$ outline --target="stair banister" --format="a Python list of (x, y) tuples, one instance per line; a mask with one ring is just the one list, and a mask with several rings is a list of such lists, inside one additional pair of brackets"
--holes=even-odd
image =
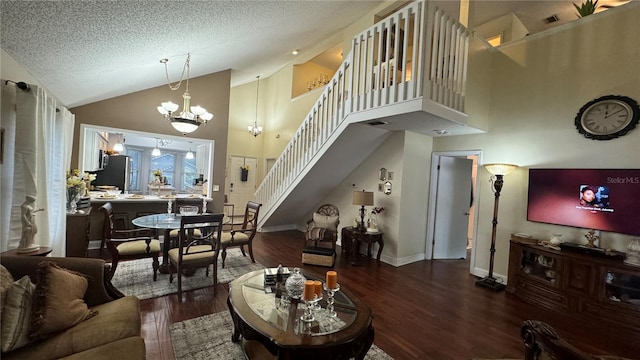
[(335, 131), (353, 114), (421, 98), (427, 99), (463, 113), (469, 37), (466, 28), (450, 18), (436, 7), (423, 0), (413, 2), (354, 37), (351, 51), (345, 56), (341, 65), (324, 89), (298, 129), (256, 191), (255, 200), (263, 204), (259, 226), (263, 224), (287, 195), (304, 176), (327, 148), (340, 135)]

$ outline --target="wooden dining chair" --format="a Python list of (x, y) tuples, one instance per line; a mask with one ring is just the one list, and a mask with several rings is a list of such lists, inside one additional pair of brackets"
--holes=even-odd
[(153, 229), (141, 228), (125, 230), (116, 229), (113, 210), (111, 203), (107, 202), (101, 206), (99, 210), (104, 213), (103, 234), (107, 248), (111, 256), (111, 268), (108, 276), (112, 278), (120, 261), (144, 258), (152, 258), (153, 274), (153, 280), (157, 281), (157, 273), (159, 266), (159, 255), (161, 251), (161, 246), (159, 240), (153, 238)]
[(226, 253), (227, 248), (232, 247), (240, 247), (243, 256), (247, 256), (244, 250), (244, 245), (247, 245), (251, 260), (251, 261), (255, 263), (252, 247), (252, 241), (256, 234), (259, 211), (262, 204), (251, 201), (249, 201), (246, 206), (244, 217), (241, 229), (222, 232), (221, 244), (222, 252), (222, 267), (224, 268), (225, 265)]
[[(172, 282), (174, 273), (177, 273), (178, 281), (178, 298), (182, 302), (182, 278), (183, 270), (188, 269), (196, 269), (202, 267), (206, 267), (206, 276), (209, 276), (209, 265), (213, 265), (213, 281), (214, 289), (217, 284), (217, 260), (220, 249), (220, 244), (221, 232), (224, 214), (198, 214), (194, 215), (182, 216), (178, 239), (178, 247), (172, 249), (168, 251), (169, 263), (169, 281)], [(199, 230), (201, 235), (197, 236), (195, 230)]]

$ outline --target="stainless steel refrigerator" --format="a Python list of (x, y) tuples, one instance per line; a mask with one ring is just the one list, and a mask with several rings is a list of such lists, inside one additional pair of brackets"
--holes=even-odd
[(107, 164), (102, 170), (95, 171), (96, 178), (91, 184), (95, 186), (115, 186), (124, 192), (129, 190), (131, 174), (131, 161), (129, 157), (124, 155), (110, 155)]

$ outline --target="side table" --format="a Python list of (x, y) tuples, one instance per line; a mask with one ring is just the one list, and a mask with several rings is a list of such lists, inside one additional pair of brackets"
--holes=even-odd
[(44, 257), (51, 253), (52, 252), (52, 248), (50, 247), (46, 247), (42, 246), (36, 251), (34, 251), (26, 253), (18, 253), (16, 249), (7, 250), (7, 251), (0, 253), (0, 256), (39, 256)]
[(376, 259), (379, 263), (384, 244), (382, 236), (384, 232), (371, 232), (361, 231), (353, 227), (344, 227), (341, 232), (343, 245), (346, 245), (347, 251), (352, 250), (350, 251), (351, 257), (351, 265), (356, 266), (358, 262), (359, 248), (360, 242), (364, 242), (368, 244), (367, 255), (371, 258), (371, 249), (373, 243), (377, 243), (379, 247)]

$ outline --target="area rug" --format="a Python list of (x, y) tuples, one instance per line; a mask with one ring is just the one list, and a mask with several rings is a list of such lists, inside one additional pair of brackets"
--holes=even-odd
[[(231, 342), (233, 326), (232, 320), (228, 312), (220, 312), (172, 324), (170, 327), (170, 334), (175, 356), (176, 359), (187, 360), (204, 360), (214, 359), (245, 360), (240, 344)], [(392, 360), (394, 359), (373, 344), (365, 357), (366, 360)]]
[[(158, 273), (157, 280), (153, 281), (152, 258), (120, 262), (112, 280), (112, 284), (125, 295), (131, 295), (143, 299), (153, 298), (177, 292), (177, 276), (174, 275), (173, 283), (169, 283), (169, 275)], [(227, 283), (242, 275), (255, 270), (263, 269), (264, 265), (257, 263), (252, 263), (249, 256), (243, 256), (239, 249), (230, 249), (227, 253), (225, 268), (221, 268), (221, 259), (218, 260), (218, 283)], [(183, 276), (182, 286), (183, 292), (213, 285), (213, 272), (210, 265), (209, 276), (205, 276), (205, 268), (197, 269), (193, 276)]]

